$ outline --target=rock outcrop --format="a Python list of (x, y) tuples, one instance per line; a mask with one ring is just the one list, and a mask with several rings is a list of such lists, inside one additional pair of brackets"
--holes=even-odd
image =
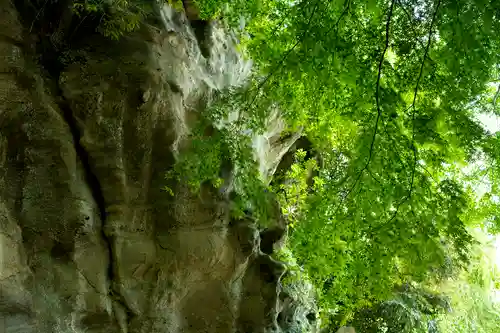
[(0, 332), (12, 333), (79, 332), (148, 332), (215, 332), (286, 332), (285, 317), (293, 317), (295, 312), (280, 296), (280, 279), (286, 268), (261, 250), (259, 228), (251, 221), (230, 219), (228, 199), (207, 187), (195, 196), (181, 183), (170, 183), (174, 197), (161, 189), (166, 185), (165, 174), (188, 143), (186, 136), (199, 104), (205, 102), (212, 91), (242, 84), (248, 76), (249, 66), (232, 49), (229, 39), (213, 23), (207, 42), (211, 52), (203, 54), (185, 16), (166, 8), (161, 9), (155, 20), (115, 42), (95, 33), (87, 26), (93, 19), (75, 21), (71, 17), (70, 2), (0, 1)]

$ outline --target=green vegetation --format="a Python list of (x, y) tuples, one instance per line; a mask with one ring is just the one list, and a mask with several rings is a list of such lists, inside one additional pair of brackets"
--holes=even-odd
[[(195, 192), (200, 183), (210, 182), (216, 187), (222, 186), (220, 171), (228, 162), (235, 167), (236, 215), (250, 208), (264, 226), (273, 213), (269, 198), (277, 198), (292, 227), (287, 247), (317, 289), (325, 325), (333, 328), (350, 321), (370, 332), (498, 332), (498, 307), (487, 297), (494, 288), (486, 288), (474, 271), (483, 255), (477, 251), (477, 238), (469, 231), (479, 227), (490, 233), (499, 232), (500, 132), (493, 134), (483, 129), (477, 119), (481, 113), (500, 115), (498, 92), (500, 41), (500, 12), (496, 0), (345, 0), (337, 1), (303, 0), (195, 0), (203, 19), (217, 18), (240, 30), (242, 21), (247, 25), (240, 34), (241, 48), (255, 63), (251, 85), (242, 91), (225, 93), (203, 113), (204, 118), (193, 132), (191, 150), (183, 152), (175, 168), (167, 177), (186, 180)], [(241, 134), (243, 127), (261, 131), (272, 107), (282, 110), (290, 133), (301, 129), (313, 146), (308, 153), (299, 150), (291, 167), (268, 185), (262, 182), (252, 155), (249, 138)], [(100, 11), (108, 15), (102, 32), (116, 38), (124, 32), (134, 29), (144, 16), (138, 1), (116, 0), (112, 6), (91, 0), (75, 4), (75, 10)], [(211, 123), (221, 119), (234, 109), (245, 111), (239, 120), (222, 130), (206, 135)], [(488, 279), (498, 288), (497, 275)], [(317, 155), (321, 163), (306, 156)]]
[(445, 296), (433, 290), (428, 290), (415, 285), (405, 284), (407, 285), (397, 287), (392, 298), (360, 310), (355, 314), (351, 325), (357, 328), (360, 332), (369, 333), (383, 332), (394, 333), (414, 333), (437, 332), (438, 328), (436, 319), (442, 314), (446, 317), (446, 312), (451, 310), (449, 299)]
[(500, 332), (500, 294), (498, 288), (500, 284), (499, 267), (495, 260), (497, 250), (492, 240), (488, 240), (486, 234), (479, 230), (471, 230), (478, 242), (473, 246), (471, 262), (468, 266), (436, 284), (432, 286), (428, 284), (425, 288), (416, 284), (400, 286), (396, 289), (392, 298), (356, 312), (350, 324), (358, 328), (361, 332), (370, 333), (380, 332), (397, 333), (406, 332), (410, 333), (425, 332), (461, 333), (470, 332)]
[[(280, 199), (283, 211), (294, 225), (288, 245), (299, 265), (305, 269), (318, 290), (323, 308), (337, 310), (331, 317), (332, 325), (347, 321), (360, 309), (373, 308), (399, 294), (395, 291), (403, 285), (435, 286), (468, 265), (474, 240), (467, 228), (485, 224), (492, 233), (498, 226), (495, 219), (499, 206), (498, 199), (499, 135), (486, 132), (475, 118), (480, 113), (498, 113), (497, 93), (500, 15), (494, 1), (408, 0), (372, 1), (222, 1), (198, 0), (204, 17), (222, 17), (229, 24), (235, 24), (242, 15), (246, 21), (246, 29), (242, 36), (242, 46), (255, 63), (252, 86), (238, 98), (248, 120), (258, 129), (273, 103), (283, 110), (291, 132), (301, 127), (323, 161), (313, 182), (305, 182), (304, 177), (307, 161), (299, 159), (286, 176), (296, 179), (271, 187)], [(490, 184), (485, 193), (477, 193), (477, 183), (486, 179)], [(466, 171), (480, 161), (486, 166), (473, 172)], [(300, 208), (290, 215), (291, 206)], [(246, 196), (259, 196), (260, 190)], [(237, 164), (243, 161), (235, 157), (232, 161)]]
[(152, 10), (151, 2), (145, 0), (141, 1), (133, 0), (113, 0), (109, 1), (101, 0), (77, 0), (73, 2), (73, 10), (75, 14), (83, 18), (88, 15), (96, 15), (100, 16), (100, 24), (97, 29), (105, 36), (115, 39), (119, 39), (124, 34), (136, 30), (147, 16)]
[[(450, 302), (453, 311), (448, 314), (438, 316), (437, 321), (442, 332), (456, 333), (475, 332), (500, 332), (500, 263), (498, 254), (495, 259), (495, 253), (497, 249), (491, 239), (489, 240), (480, 232), (476, 231), (475, 234), (479, 242), (474, 248), (472, 252), (473, 258), (470, 265), (456, 276), (454, 280), (449, 280), (441, 285), (441, 290), (450, 296)], [(496, 246), (500, 245), (498, 239)]]

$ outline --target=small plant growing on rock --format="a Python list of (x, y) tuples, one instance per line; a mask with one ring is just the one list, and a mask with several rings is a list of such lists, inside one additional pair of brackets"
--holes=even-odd
[(73, 11), (84, 20), (86, 16), (93, 15), (100, 16), (100, 23), (97, 30), (105, 36), (116, 40), (126, 33), (134, 31), (139, 27), (141, 23), (152, 10), (151, 4), (145, 1), (123, 0), (112, 0), (108, 1), (100, 0), (78, 0), (73, 3)]

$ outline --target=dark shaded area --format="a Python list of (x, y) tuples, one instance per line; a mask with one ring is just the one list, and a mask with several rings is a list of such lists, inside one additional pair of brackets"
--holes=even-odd
[(265, 282), (272, 284), (277, 283), (280, 278), (285, 271), (286, 270), (285, 265), (279, 262), (274, 260), (268, 256), (260, 256), (256, 259), (256, 263), (259, 269), (260, 275)]
[(55, 241), (50, 251), (50, 254), (52, 258), (60, 260), (64, 262), (68, 262), (72, 260), (72, 256), (74, 249), (73, 243), (69, 243), (65, 244), (57, 241)]
[(316, 314), (312, 312), (310, 314), (309, 312), (306, 316), (307, 319), (311, 322), (315, 322), (317, 319)]
[(271, 255), (273, 252), (273, 248), (274, 244), (278, 242), (284, 237), (286, 233), (286, 229), (280, 227), (276, 227), (274, 228), (266, 229), (260, 233), (261, 240), (260, 247), (261, 251), (266, 254)]
[(19, 13), (19, 17), (25, 30), (25, 38), (24, 42), (35, 58), (49, 74), (50, 76), (55, 78), (64, 68), (64, 52), (92, 36), (97, 36), (97, 28), (102, 20), (102, 16), (97, 13), (87, 13), (83, 18), (76, 15), (73, 9), (73, 0), (62, 0), (54, 1), (36, 0), (32, 1), (28, 0), (14, 0), (14, 5)]
[(210, 54), (210, 48), (207, 42), (207, 37), (209, 33), (210, 25), (210, 21), (202, 20), (200, 17), (199, 11), (195, 4), (192, 0), (182, 0), (182, 1), (186, 15), (190, 22), (192, 28), (194, 32), (200, 48), (202, 55), (206, 58), (208, 58)]
[(202, 55), (207, 59), (210, 55), (210, 48), (207, 41), (208, 29), (210, 29), (210, 24), (208, 21), (200, 20), (192, 20), (190, 22), (193, 29), (199, 45)]
[(237, 244), (236, 245), (241, 251), (245, 256), (251, 255), (259, 246), (259, 240), (258, 235), (256, 229), (251, 220), (231, 220), (229, 225), (231, 232), (235, 235)]

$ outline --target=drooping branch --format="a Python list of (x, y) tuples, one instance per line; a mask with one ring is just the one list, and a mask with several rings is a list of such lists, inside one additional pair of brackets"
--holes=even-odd
[(386, 22), (385, 35), (385, 41), (384, 48), (381, 55), (378, 66), (378, 71), (376, 83), (376, 90), (375, 94), (377, 114), (374, 127), (369, 153), (368, 159), (365, 164), (358, 173), (357, 177), (355, 179), (353, 184), (342, 198), (335, 211), (336, 212), (341, 205), (345, 200), (352, 192), (358, 183), (361, 178), (363, 174), (368, 168), (372, 158), (374, 149), (374, 146), (377, 134), (382, 113), (380, 102), (380, 79), (381, 81), (383, 63), (386, 53), (389, 47), (391, 21), (393, 14), (394, 5), (396, 0), (392, 0), (390, 6)]
[[(418, 35), (418, 33), (416, 32), (414, 24), (412, 22), (412, 18), (410, 14), (405, 7), (401, 0), (397, 0), (399, 5), (399, 8), (401, 8), (407, 17), (410, 23), (409, 25), (415, 37), (415, 39), (424, 50), (426, 49), (426, 45), (417, 37)], [(432, 61), (435, 62), (430, 58), (427, 54), (427, 58)]]
[(416, 109), (416, 102), (418, 94), (420, 82), (423, 75), (423, 71), (425, 64), (426, 59), (429, 51), (432, 39), (432, 33), (434, 25), (441, 2), (441, 0), (438, 0), (429, 28), (428, 38), (427, 43), (422, 60), (419, 73), (416, 84), (414, 90), (413, 98), (412, 103), (410, 107), (412, 111), (412, 139), (411, 148), (413, 152), (413, 158), (414, 158), (412, 171), (409, 190), (407, 195), (400, 201), (391, 217), (385, 224), (389, 223), (396, 218), (400, 208), (403, 204), (410, 200), (413, 192), (415, 175), (417, 163), (417, 150), (415, 142), (415, 131)]
[(246, 113), (255, 102), (259, 95), (260, 90), (265, 86), (267, 82), (271, 77), (273, 75), (282, 68), (283, 65), (287, 58), (293, 51), (303, 40), (307, 34), (310, 30), (312, 20), (319, 6), (320, 0), (317, 0), (309, 17), (306, 25), (306, 29), (303, 32), (302, 36), (285, 52), (283, 56), (280, 60), (275, 66), (267, 75), (262, 82), (257, 85), (255, 95), (253, 99), (247, 105), (244, 112), (241, 113)]
[[(338, 37), (338, 28), (341, 21), (346, 15), (349, 11), (351, 3), (351, 0), (345, 0), (343, 6), (343, 10), (336, 21), (334, 22), (326, 32), (322, 34), (321, 38), (326, 38), (334, 29), (336, 38)], [(317, 85), (314, 95), (322, 95), (325, 91), (321, 89), (325, 87), (321, 85)], [(307, 52), (303, 52), (298, 58), (299, 61), (306, 61), (309, 55)], [(319, 78), (321, 76), (313, 65), (313, 69)], [(271, 85), (277, 84), (280, 81), (275, 78)]]

